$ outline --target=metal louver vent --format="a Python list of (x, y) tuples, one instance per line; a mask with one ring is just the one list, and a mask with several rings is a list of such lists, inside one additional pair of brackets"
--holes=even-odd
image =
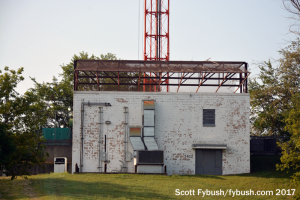
[(203, 109), (203, 126), (215, 126), (215, 109)]
[(137, 164), (163, 164), (164, 162), (164, 158), (163, 151), (137, 151)]

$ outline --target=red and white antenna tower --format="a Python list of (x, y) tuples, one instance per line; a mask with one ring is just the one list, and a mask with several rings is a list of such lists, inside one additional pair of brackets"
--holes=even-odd
[[(145, 0), (144, 7), (145, 10), (144, 15), (144, 60), (155, 61), (169, 61), (169, 0)], [(169, 84), (169, 79), (167, 79), (165, 84), (167, 84), (167, 93), (169, 90), (168, 82)], [(144, 84), (152, 80), (144, 79)], [(159, 75), (154, 73), (154, 76), (156, 77)], [(167, 72), (166, 76), (169, 77), (169, 75)], [(145, 90), (145, 84), (144, 86), (144, 92)], [(149, 90), (151, 91), (151, 86)], [(152, 73), (149, 74), (152, 76)], [(156, 91), (156, 88), (153, 90)], [(157, 89), (160, 91), (160, 88)], [(143, 75), (146, 76), (146, 74)]]

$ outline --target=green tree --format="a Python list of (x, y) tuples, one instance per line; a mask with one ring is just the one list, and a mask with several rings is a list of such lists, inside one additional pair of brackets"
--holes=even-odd
[[(94, 55), (89, 56), (87, 52), (80, 52), (79, 55), (74, 55), (71, 60), (70, 63), (61, 65), (62, 73), (58, 76), (62, 79), (60, 81), (55, 77), (53, 77), (52, 82), (42, 83), (38, 83), (34, 78), (30, 78), (35, 82), (35, 87), (29, 90), (33, 96), (37, 96), (41, 98), (46, 108), (42, 111), (44, 116), (47, 118), (46, 123), (43, 125), (49, 127), (60, 126), (65, 127), (69, 127), (69, 122), (73, 115), (73, 103), (74, 73), (74, 61), (79, 59), (86, 60), (116, 60), (117, 58), (114, 54), (108, 53), (104, 55), (102, 54), (98, 57)], [(82, 89), (91, 90), (96, 90), (96, 88), (90, 87)], [(90, 74), (89, 72), (86, 73)]]
[(286, 170), (293, 169), (297, 172), (292, 176), (297, 183), (300, 179), (299, 166), (300, 168), (300, 86), (300, 41), (290, 43), (292, 44), (280, 51), (281, 57), (278, 62), (278, 66), (274, 67), (270, 62), (265, 62), (258, 66), (261, 70), (259, 76), (255, 79), (250, 80), (249, 89), (250, 94), (252, 111), (251, 120), (254, 132), (257, 135), (265, 135), (284, 136), (285, 139), (281, 140), (278, 144), (282, 150), (281, 163), (276, 165), (278, 170)]
[(3, 167), (9, 163), (12, 163), (12, 157), (14, 154), (16, 150), (16, 145), (15, 147), (14, 141), (12, 137), (12, 133), (8, 131), (7, 130), (7, 125), (3, 124), (5, 123), (0, 122), (0, 174), (2, 174), (2, 172), (5, 168)]
[[(282, 143), (280, 144), (282, 151), (281, 162), (283, 163), (277, 165), (277, 168), (282, 170), (289, 169), (299, 170), (300, 166), (300, 94), (295, 94), (292, 98), (291, 105), (292, 103), (292, 109), (288, 112), (287, 112), (285, 120), (286, 124), (285, 128), (291, 135), (290, 140)], [(295, 182), (299, 182), (300, 180), (300, 173), (298, 170), (293, 176)]]
[(269, 62), (265, 62), (258, 66), (261, 70), (258, 78), (254, 79), (250, 79), (249, 84), (249, 90), (251, 101), (251, 121), (253, 126), (253, 130), (252, 134), (259, 135), (285, 135), (284, 127), (285, 125), (282, 113), (282, 108), (283, 104), (281, 104), (281, 97), (278, 96), (278, 92), (282, 89), (279, 87), (279, 80), (277, 76), (276, 71), (272, 65), (269, 60)]
[[(53, 81), (50, 83), (38, 83), (33, 77), (32, 79), (35, 83), (35, 87), (29, 90), (32, 96), (37, 96), (41, 98), (41, 100), (44, 104), (44, 108), (40, 111), (41, 115), (46, 118), (45, 122), (42, 126), (52, 127), (60, 125), (64, 127), (68, 127), (70, 118), (72, 116), (73, 102), (73, 90), (68, 82), (63, 81), (59, 82), (57, 81), (56, 77), (53, 77)], [(58, 124), (55, 123), (58, 122)]]
[(25, 80), (22, 76), (23, 68), (18, 69), (17, 71), (11, 70), (7, 67), (4, 67), (4, 73), (0, 72), (0, 128), (1, 136), (0, 140), (1, 150), (0, 155), (2, 158), (1, 154), (10, 155), (3, 157), (0, 162), (0, 170), (4, 169), (6, 174), (12, 176), (12, 179), (19, 175), (24, 175), (29, 174), (28, 170), (36, 164), (41, 165), (45, 162), (47, 156), (43, 151), (45, 146), (41, 144), (44, 140), (41, 133), (37, 132), (39, 126), (45, 123), (45, 119), (43, 116), (39, 116), (39, 110), (43, 109), (44, 105), (40, 98), (30, 92), (26, 92), (23, 96), (17, 93), (15, 89), (20, 81)]
[(261, 69), (259, 76), (249, 81), (249, 90), (251, 101), (251, 105), (252, 111), (251, 120), (253, 127), (253, 134), (260, 135), (276, 135), (289, 137), (290, 133), (285, 129), (286, 123), (286, 113), (290, 111), (293, 105), (291, 102), (293, 95), (299, 93), (299, 89), (300, 73), (299, 69), (300, 59), (300, 47), (298, 42), (293, 42), (290, 46), (280, 51), (281, 57), (278, 62), (279, 66), (275, 67), (270, 62), (265, 62), (257, 66)]
[(20, 81), (24, 80), (23, 76), (21, 76), (22, 73), (24, 69), (22, 68), (18, 69), (17, 71), (13, 70), (9, 70), (9, 69), (10, 68), (6, 67), (4, 69), (5, 73), (2, 73), (1, 69), (0, 71), (0, 114), (1, 112), (0, 118), (1, 122), (2, 122), (7, 125), (13, 125), (14, 120), (15, 122), (16, 117), (21, 115), (22, 113), (23, 108), (19, 106), (22, 102), (23, 99), (21, 98), (19, 94), (15, 89)]

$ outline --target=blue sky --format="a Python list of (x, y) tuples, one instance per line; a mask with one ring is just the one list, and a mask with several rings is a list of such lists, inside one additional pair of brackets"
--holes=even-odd
[[(60, 65), (69, 63), (73, 55), (83, 51), (96, 55), (114, 53), (118, 58), (132, 60), (142, 59), (143, 27), (143, 1), (136, 0), (50, 0), (0, 0), (0, 70), (7, 66), (13, 69), (25, 67), (24, 73), (25, 81), (18, 87), (18, 91), (22, 93), (34, 85), (28, 76), (36, 78), (38, 82), (50, 82), (53, 76), (57, 76), (61, 71)], [(294, 40), (296, 36), (289, 33), (288, 29), (293, 22), (289, 17), (289, 13), (284, 10), (281, 0), (180, 0), (170, 0), (170, 60), (189, 60), (200, 61), (210, 58), (214, 61), (244, 61), (249, 63), (252, 72), (251, 76), (259, 73), (253, 63), (270, 59), (278, 59), (279, 55), (277, 51), (286, 46), (290, 40)], [(138, 19), (140, 11), (140, 26), (138, 26)], [(138, 44), (140, 44), (140, 50), (138, 53)], [(138, 43), (138, 32), (140, 39)]]

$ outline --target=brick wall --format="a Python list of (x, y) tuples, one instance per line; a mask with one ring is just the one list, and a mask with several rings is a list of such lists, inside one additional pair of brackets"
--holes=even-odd
[[(250, 173), (250, 125), (249, 121), (250, 109), (250, 99), (249, 94), (213, 93), (176, 93), (132, 92), (74, 91), (74, 126), (73, 131), (72, 172), (74, 172), (75, 163), (80, 163), (80, 149), (81, 141), (80, 137), (81, 109), (81, 102), (107, 102), (111, 104), (111, 107), (103, 107), (103, 121), (111, 121), (110, 125), (103, 124), (103, 131), (102, 135), (106, 134), (107, 142), (107, 152), (110, 162), (107, 166), (107, 172), (114, 170), (120, 170), (121, 160), (125, 161), (124, 133), (125, 129), (124, 120), (124, 106), (128, 107), (129, 113), (129, 126), (136, 126), (142, 125), (142, 100), (155, 100), (155, 139), (158, 145), (159, 149), (164, 151), (164, 159), (167, 169), (167, 174), (195, 174), (195, 151), (192, 147), (192, 144), (227, 144), (227, 149), (223, 151), (223, 175), (228, 174)], [(85, 106), (84, 119), (83, 165), (82, 172), (99, 172), (99, 160), (99, 106)], [(203, 109), (215, 109), (216, 127), (203, 127), (202, 123)], [(128, 165), (128, 172), (134, 172), (133, 159)], [(133, 153), (133, 149), (129, 141), (128, 146), (128, 151)], [(101, 149), (104, 150), (104, 136), (101, 139)]]

